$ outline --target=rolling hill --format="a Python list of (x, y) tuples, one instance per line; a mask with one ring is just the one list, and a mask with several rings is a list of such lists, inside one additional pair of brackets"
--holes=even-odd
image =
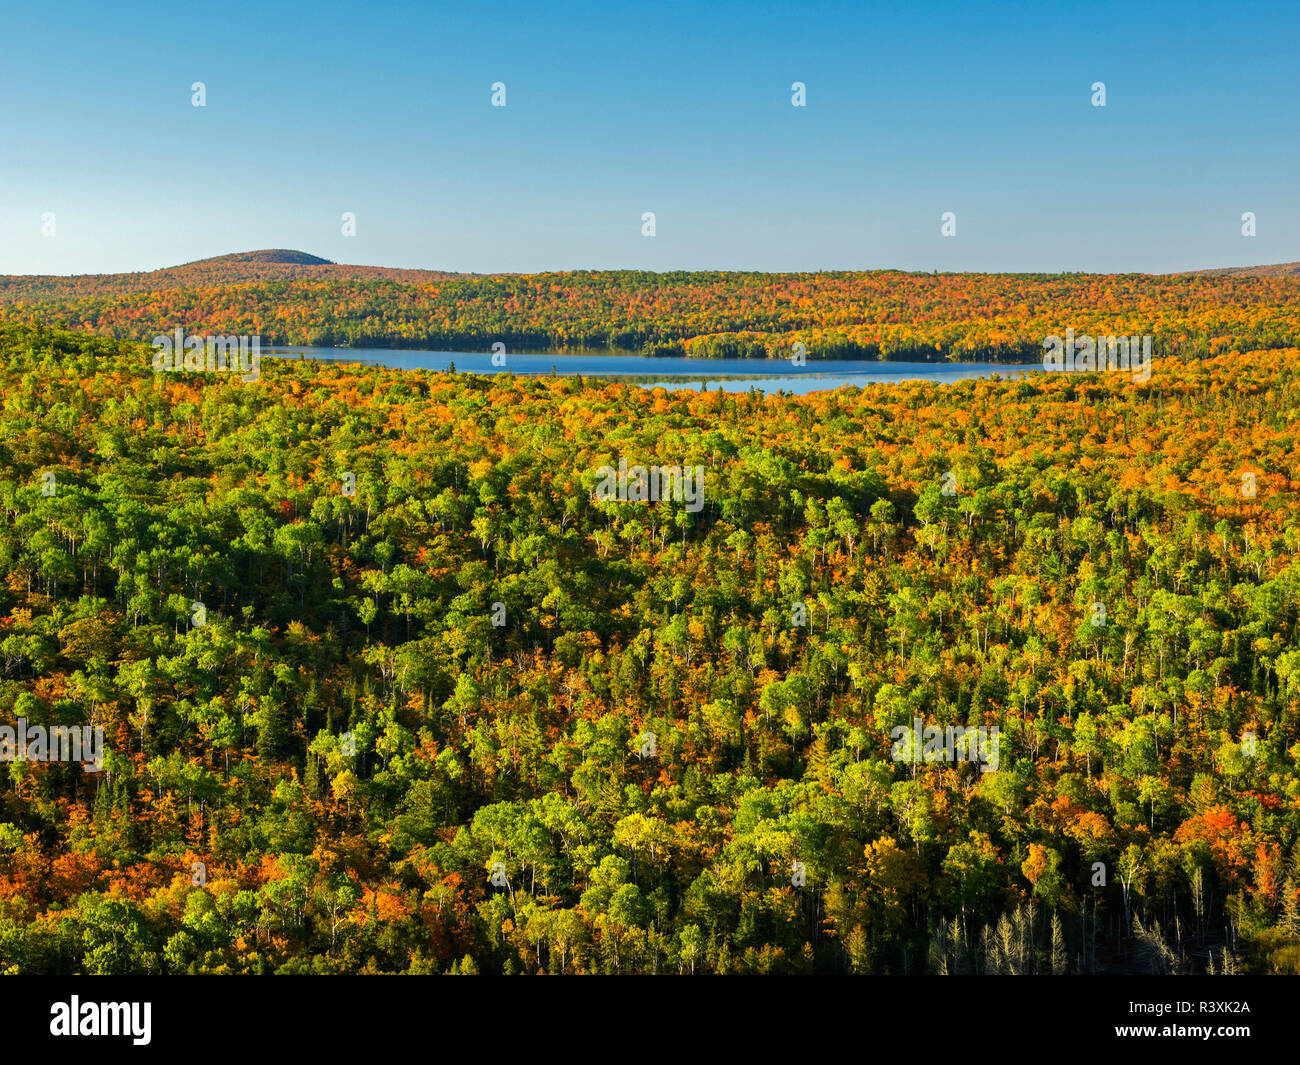
[(34, 322), (123, 339), (146, 339), (179, 326), (194, 332), (259, 335), (265, 344), (482, 350), (497, 341), (522, 349), (615, 348), (704, 357), (786, 357), (799, 342), (815, 357), (1036, 361), (1046, 336), (1065, 333), (1153, 335), (1158, 354), (1202, 356), (1228, 350), (1272, 349), (1300, 345), (1300, 275), (1295, 264), (1173, 274), (933, 274), (886, 270), (814, 273), (594, 271), (483, 275), (339, 264), (300, 251), (271, 249), (220, 256), (152, 272), (64, 277), (45, 275), (0, 277), (0, 320)]

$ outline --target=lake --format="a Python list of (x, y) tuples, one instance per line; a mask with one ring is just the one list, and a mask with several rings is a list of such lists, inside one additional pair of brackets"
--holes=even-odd
[(787, 360), (713, 359), (641, 356), (634, 353), (602, 353), (584, 352), (507, 354), (505, 367), (493, 367), (491, 352), (458, 352), (363, 348), (272, 347), (263, 352), (264, 357), (301, 358), (355, 362), (402, 369), (447, 370), (453, 363), (458, 371), (480, 374), (511, 373), (522, 375), (574, 375), (631, 378), (643, 387), (672, 389), (709, 387), (735, 392), (783, 390), (797, 394), (870, 383), (927, 380), (941, 383), (996, 374), (1007, 377), (1043, 372), (1038, 364), (922, 362), (884, 362), (872, 360), (818, 360), (810, 357), (806, 367), (795, 367)]

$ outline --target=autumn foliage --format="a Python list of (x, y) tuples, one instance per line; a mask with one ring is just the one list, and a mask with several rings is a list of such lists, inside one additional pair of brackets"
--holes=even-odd
[[(964, 972), (1293, 969), (1300, 954), (1300, 642), (1299, 349), (1160, 360), (1146, 384), (1115, 374), (872, 386), (793, 397), (655, 390), (577, 379), (488, 378), (266, 360), (258, 383), (218, 374), (152, 374), (148, 346), (13, 324), (0, 328), (0, 721), (100, 724), (109, 750), (100, 774), (62, 763), (0, 763), (0, 969), (21, 972)], [(705, 508), (597, 500), (594, 470), (617, 460), (703, 465)], [(1000, 765), (896, 762), (889, 730), (917, 719), (1000, 729)], [(818, 277), (775, 286), (784, 327), (802, 328), (798, 300), (868, 278)], [(573, 294), (519, 278), (522, 306), (558, 307)], [(897, 296), (952, 300), (955, 279), (916, 277)], [(1087, 280), (1029, 283), (1007, 314), (1034, 321), (1031, 296)], [(1270, 305), (1261, 298), (1205, 315), (1252, 314)], [(1139, 302), (1151, 283), (1117, 280)]]

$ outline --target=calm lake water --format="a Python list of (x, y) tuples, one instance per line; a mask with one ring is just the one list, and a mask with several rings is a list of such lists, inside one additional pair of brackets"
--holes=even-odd
[(755, 388), (765, 392), (784, 391), (801, 394), (849, 385), (922, 380), (945, 382), (997, 374), (1006, 377), (1042, 372), (1041, 366), (991, 363), (889, 362), (858, 360), (818, 360), (810, 358), (806, 367), (795, 367), (787, 360), (655, 358), (625, 353), (591, 353), (507, 354), (505, 367), (493, 367), (490, 352), (459, 352), (357, 348), (282, 347), (266, 349), (264, 356), (357, 362), (394, 368), (444, 370), (454, 363), (456, 370), (479, 374), (512, 373), (523, 375), (577, 375), (633, 378), (645, 388), (706, 388), (742, 392)]

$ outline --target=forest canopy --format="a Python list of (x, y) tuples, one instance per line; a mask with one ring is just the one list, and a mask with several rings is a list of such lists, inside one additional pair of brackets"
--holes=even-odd
[[(0, 326), (0, 721), (102, 726), (107, 750), (99, 774), (62, 762), (0, 762), (0, 971), (30, 973), (1300, 971), (1300, 673), (1297, 485), (1300, 349), (1160, 360), (1149, 382), (1092, 374), (868, 386), (797, 397), (654, 390), (594, 380), (466, 376), (267, 359), (256, 383), (221, 374), (152, 374), (149, 345), (13, 324)], [(594, 470), (620, 461), (703, 467), (704, 507), (596, 499)], [(889, 733), (915, 721), (999, 729), (1000, 765), (897, 762)], [(129, 321), (132, 302), (104, 301), (97, 327)], [(537, 278), (510, 282), (552, 307)]]

